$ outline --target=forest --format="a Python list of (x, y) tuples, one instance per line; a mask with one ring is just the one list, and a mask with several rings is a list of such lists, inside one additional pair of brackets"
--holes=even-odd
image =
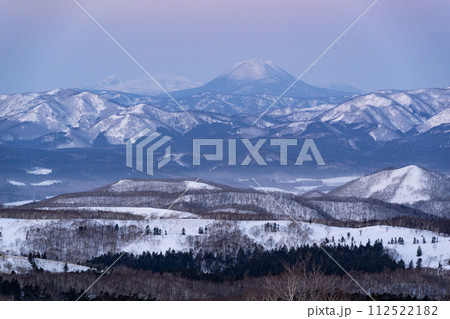
[[(257, 246), (252, 250), (245, 250), (241, 248), (234, 254), (225, 255), (201, 250), (195, 254), (192, 250), (188, 252), (177, 252), (169, 250), (164, 253), (147, 252), (140, 255), (136, 255), (125, 253), (116, 264), (124, 265), (132, 269), (142, 270), (162, 273), (167, 272), (180, 275), (189, 279), (208, 280), (219, 282), (241, 280), (247, 276), (254, 277), (260, 277), (270, 275), (280, 275), (288, 266), (294, 266), (306, 258), (310, 261), (306, 269), (311, 272), (314, 265), (319, 265), (322, 272), (326, 275), (344, 275), (343, 268), (349, 271), (358, 271), (372, 273), (402, 269), (406, 266), (402, 260), (397, 262), (384, 252), (382, 243), (377, 242), (372, 245), (348, 246), (322, 247), (305, 245), (294, 248), (283, 247), (278, 249), (265, 250)], [(92, 259), (89, 263), (92, 266), (99, 266), (106, 267), (113, 263), (121, 254), (113, 254), (109, 253)], [(325, 253), (325, 251), (338, 261), (342, 268)]]

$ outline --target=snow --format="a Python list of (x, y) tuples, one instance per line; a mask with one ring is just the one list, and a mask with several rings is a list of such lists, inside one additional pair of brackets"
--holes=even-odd
[[(422, 258), (424, 267), (437, 268), (440, 262), (443, 268), (450, 269), (450, 238), (434, 232), (400, 227), (384, 226), (374, 226), (361, 228), (335, 227), (311, 223), (301, 223), (303, 229), (310, 229), (310, 238), (301, 236), (303, 231), (293, 233), (289, 226), (292, 221), (269, 221), (265, 220), (257, 221), (238, 221), (228, 222), (236, 226), (253, 241), (262, 245), (267, 249), (271, 249), (285, 245), (289, 247), (307, 243), (322, 242), (327, 238), (331, 241), (333, 236), (336, 244), (343, 236), (345, 240), (341, 245), (350, 245), (353, 236), (355, 245), (366, 244), (369, 239), (372, 244), (377, 240), (382, 240), (384, 247), (398, 260), (402, 259), (407, 265), (411, 259), (415, 265), (418, 258), (415, 254), (419, 245), (423, 252)], [(105, 220), (86, 220), (82, 222), (94, 225), (103, 224), (118, 224), (120, 228), (127, 227), (136, 227), (143, 231), (148, 224), (163, 230), (161, 236), (145, 236), (129, 248), (129, 242), (123, 241), (117, 241), (118, 250), (139, 254), (145, 251), (164, 252), (168, 249), (182, 250), (186, 251), (191, 249), (189, 237), (193, 236), (201, 239), (203, 235), (198, 234), (198, 227), (213, 229), (214, 225), (223, 221), (204, 219), (161, 219), (153, 222), (146, 220), (121, 220), (117, 221)], [(0, 250), (7, 255), (28, 254), (27, 231), (32, 227), (46, 229), (53, 227), (66, 229), (65, 236), (71, 236), (71, 232), (76, 232), (80, 221), (66, 220), (34, 220), (0, 219), (0, 229), (2, 236), (0, 243)], [(280, 224), (280, 231), (275, 233), (262, 231), (267, 222)], [(386, 244), (392, 239), (402, 237), (405, 241), (404, 245), (396, 244)], [(53, 264), (45, 266), (51, 271), (61, 271), (61, 264)], [(16, 264), (24, 269), (28, 267), (25, 261), (19, 260)], [(430, 243), (433, 236), (438, 238), (438, 243)], [(420, 244), (413, 244), (413, 238), (419, 239)], [(186, 235), (180, 234), (183, 227), (186, 231)], [(427, 243), (422, 243), (424, 237)], [(0, 270), (5, 267), (0, 264)], [(108, 251), (99, 251), (104, 254)], [(347, 237), (350, 232), (350, 239)], [(69, 269), (73, 269), (69, 264)]]
[(382, 191), (390, 186), (390, 185), (400, 183), (393, 197), (388, 201), (392, 203), (401, 203), (416, 202), (422, 200), (426, 200), (430, 199), (430, 196), (419, 192), (426, 181), (426, 178), (423, 173), (423, 170), (416, 166), (411, 165), (400, 169), (390, 171), (390, 174), (384, 179), (380, 180), (372, 186), (367, 194), (368, 198), (375, 193)]
[(401, 137), (401, 135), (395, 131), (386, 127), (385, 125), (379, 124), (376, 128), (369, 133), (369, 134), (375, 141), (382, 142), (392, 141)]
[(61, 183), (63, 182), (60, 180), (46, 180), (41, 182), (35, 183), (30, 183), (30, 185), (35, 186), (50, 186), (54, 184)]
[(58, 210), (78, 210), (101, 211), (106, 211), (128, 213), (136, 215), (143, 216), (147, 219), (168, 218), (185, 218), (196, 219), (197, 215), (187, 212), (173, 210), (163, 209), (148, 207), (108, 207), (103, 207), (44, 207), (39, 209)]
[[(54, 273), (60, 273), (65, 272), (64, 267), (66, 264), (66, 262), (62, 261), (56, 261), (37, 258), (34, 259), (34, 260), (38, 269), (43, 269), (44, 271), (48, 271)], [(90, 268), (86, 266), (79, 265), (70, 263), (67, 263), (67, 268), (67, 272), (81, 272), (90, 270)]]
[[(372, 93), (355, 97), (346, 101), (321, 115), (320, 121), (334, 123), (341, 122), (348, 124), (352, 123), (355, 124), (361, 123), (381, 125), (384, 127), (379, 126), (369, 134), (377, 141), (389, 141), (398, 137), (398, 132), (405, 133), (417, 126), (419, 132), (423, 132), (434, 126), (449, 122), (449, 113), (448, 109), (449, 97), (449, 91), (445, 89), (436, 90), (432, 89), (419, 91), (392, 92), (388, 91)], [(421, 124), (428, 120), (430, 122), (426, 124)]]
[(297, 194), (296, 192), (288, 191), (281, 188), (275, 187), (252, 187), (256, 190), (266, 192), (279, 192), (288, 193)]
[(268, 192), (279, 192), (293, 194), (298, 195), (308, 191), (310, 191), (315, 189), (319, 186), (299, 186), (295, 187), (295, 191), (291, 191), (276, 187), (260, 187), (256, 186), (252, 188), (259, 191)]
[(12, 180), (8, 180), (7, 182), (12, 185), (17, 186), (26, 186), (26, 184), (25, 183)]
[(447, 197), (446, 189), (448, 189), (449, 181), (445, 176), (425, 170), (415, 165), (410, 165), (402, 168), (390, 170), (386, 170), (360, 178), (331, 192), (335, 196), (345, 197), (374, 198), (393, 203), (403, 204), (429, 200), (433, 197)]
[(416, 130), (421, 133), (423, 133), (433, 128), (443, 124), (449, 124), (450, 122), (450, 108), (447, 108), (429, 119), (422, 124), (416, 127)]
[(289, 180), (285, 182), (287, 183), (310, 183), (318, 186), (323, 184), (324, 185), (332, 187), (339, 186), (359, 178), (359, 176), (351, 175), (353, 176), (341, 176), (337, 177), (320, 179), (310, 178), (297, 178), (293, 180)]
[(3, 206), (8, 207), (12, 207), (24, 205), (35, 202), (34, 200), (26, 200), (22, 201), (17, 201), (13, 202), (3, 203)]
[[(27, 273), (33, 271), (32, 265), (28, 259), (28, 257), (20, 256), (16, 256), (0, 255), (0, 273), (10, 273), (13, 271), (18, 274), (22, 274)], [(57, 261), (49, 260), (38, 258), (33, 258), (34, 261), (38, 269), (54, 273), (61, 273), (65, 271), (64, 267), (66, 263), (62, 261)], [(89, 270), (91, 268), (84, 266), (78, 265), (70, 263), (67, 263), (67, 271), (70, 272), (81, 272)]]
[(225, 76), (239, 81), (246, 80), (258, 80), (270, 77), (268, 70), (269, 68), (273, 68), (273, 63), (270, 61), (265, 61), (253, 59), (248, 61), (237, 63), (227, 72), (226, 71)]
[(423, 189), (423, 185), (427, 182), (427, 177), (423, 174), (423, 170), (416, 166), (406, 166), (408, 167), (394, 171), (398, 174), (394, 177), (400, 178), (403, 177), (403, 180), (399, 187), (395, 193), (395, 196), (391, 200), (392, 203), (405, 203), (421, 201), (430, 199), (430, 195), (419, 192)]
[(51, 173), (52, 173), (52, 169), (44, 168), (35, 167), (35, 168), (25, 171), (29, 174), (40, 175), (47, 175)]
[(125, 179), (117, 182), (109, 186), (108, 190), (113, 192), (136, 191), (157, 191), (174, 192), (185, 191), (188, 187), (192, 190), (210, 190), (219, 189), (219, 188), (209, 184), (203, 182), (197, 181), (198, 182), (190, 181), (175, 181), (153, 180), (150, 179), (146, 180), (139, 180)]
[(26, 257), (14, 256), (6, 256), (0, 255), (0, 273), (10, 273), (13, 271), (19, 274), (26, 273), (32, 271), (32, 266)]
[(204, 189), (209, 190), (220, 189), (216, 187), (205, 183), (192, 181), (185, 181), (186, 187), (187, 188), (194, 190), (194, 189), (197, 190)]
[[(0, 120), (5, 121), (6, 134), (2, 134), (2, 140), (46, 140), (57, 148), (92, 146), (93, 142), (102, 132), (110, 144), (122, 144), (131, 136), (144, 128), (154, 130), (158, 127), (165, 127), (183, 135), (195, 126), (192, 120), (175, 107), (155, 98), (111, 91), (93, 92), (69, 89), (62, 89), (42, 93), (1, 95)], [(371, 133), (375, 140), (380, 141), (395, 139), (397, 130), (404, 133), (428, 120), (448, 107), (450, 93), (449, 89), (429, 89), (403, 92), (380, 92), (353, 98), (339, 105), (327, 104), (322, 108), (315, 105), (325, 102), (314, 98), (303, 99), (283, 97), (279, 104), (289, 108), (289, 113), (270, 113), (269, 119), (259, 121), (258, 127), (268, 127), (280, 124), (280, 134), (291, 135), (303, 132), (306, 121), (314, 121), (375, 124), (383, 124), (387, 129), (377, 129)], [(236, 96), (232, 94), (206, 93), (195, 95), (189, 104), (189, 108), (203, 111), (197, 113), (198, 119), (205, 123), (232, 123), (233, 119), (230, 114), (242, 113), (259, 114), (262, 108), (267, 108), (274, 95), (257, 93), (256, 85), (246, 83), (257, 82), (262, 85), (282, 83), (292, 83), (292, 76), (270, 62), (252, 60), (235, 65), (233, 69), (216, 79), (225, 83), (223, 89), (227, 92), (229, 84), (234, 94), (250, 95), (237, 101)], [(54, 135), (48, 133), (64, 133), (67, 138), (64, 142), (52, 141)], [(258, 132), (251, 129), (243, 132), (252, 136)]]

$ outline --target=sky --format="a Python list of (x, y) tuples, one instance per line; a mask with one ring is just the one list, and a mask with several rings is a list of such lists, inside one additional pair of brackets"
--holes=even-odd
[[(205, 83), (231, 67), (234, 63), (255, 58), (272, 61), (295, 76), (301, 74), (374, 0), (281, 0), (271, 1), (249, 0), (148, 0), (78, 0), (152, 75), (164, 74), (184, 76), (196, 81)], [(351, 85), (366, 91), (381, 89), (407, 89), (450, 86), (450, 0), (379, 0), (373, 7), (302, 79), (307, 83), (323, 85), (334, 83)], [(125, 81), (146, 76), (72, 0), (0, 0), (0, 93), (5, 94), (91, 86), (114, 74)]]

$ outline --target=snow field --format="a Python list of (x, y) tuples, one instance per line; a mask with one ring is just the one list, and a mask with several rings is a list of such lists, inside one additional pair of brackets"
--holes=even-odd
[[(226, 221), (239, 229), (253, 241), (269, 249), (280, 247), (284, 245), (290, 247), (308, 243), (319, 243), (328, 238), (331, 245), (350, 245), (352, 236), (354, 245), (365, 244), (370, 240), (372, 244), (377, 240), (382, 240), (383, 245), (396, 260), (402, 259), (406, 265), (412, 260), (414, 265), (419, 257), (415, 256), (419, 245), (422, 250), (423, 267), (437, 268), (440, 263), (444, 269), (450, 269), (450, 238), (430, 231), (388, 226), (376, 226), (360, 228), (335, 227), (318, 224), (301, 223), (302, 227), (309, 230), (310, 239), (296, 224), (293, 228), (290, 221)], [(150, 235), (146, 235), (133, 245), (128, 242), (118, 242), (118, 249), (137, 254), (147, 251), (154, 252), (164, 252), (169, 249), (186, 251), (192, 248), (189, 243), (189, 237), (200, 238), (208, 234), (199, 235), (199, 227), (212, 229), (219, 223), (225, 221), (202, 219), (187, 219), (174, 218), (170, 219), (128, 220), (123, 221), (109, 220), (84, 220), (91, 225), (109, 225), (113, 227), (117, 224), (120, 228), (134, 226), (143, 232), (146, 226), (150, 226)], [(36, 220), (0, 219), (0, 231), (3, 235), (0, 239), (0, 252), (6, 255), (16, 255), (27, 254), (27, 231), (32, 227), (46, 228), (57, 225), (67, 229), (67, 236), (76, 231), (80, 221), (64, 220)], [(266, 223), (279, 223), (279, 232), (267, 232), (263, 230)], [(387, 244), (391, 240), (400, 237), (404, 238), (405, 244)], [(153, 235), (153, 230), (156, 226), (162, 230), (161, 235)], [(432, 237), (437, 237), (438, 243), (432, 243)], [(413, 244), (413, 238), (419, 239), (419, 244)], [(186, 235), (181, 235), (184, 227)], [(424, 238), (427, 243), (422, 243)], [(331, 241), (334, 236), (334, 243)], [(343, 236), (344, 241), (340, 242)]]

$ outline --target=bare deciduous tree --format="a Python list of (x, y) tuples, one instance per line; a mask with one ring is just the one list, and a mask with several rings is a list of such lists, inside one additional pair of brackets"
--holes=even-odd
[(270, 301), (271, 300), (298, 301), (335, 300), (342, 300), (342, 293), (345, 287), (341, 287), (342, 281), (336, 276), (325, 275), (317, 265), (311, 264), (309, 254), (305, 258), (301, 258), (299, 262), (295, 265), (284, 265), (285, 270), (281, 275), (268, 277), (264, 286), (264, 290), (257, 299)]

